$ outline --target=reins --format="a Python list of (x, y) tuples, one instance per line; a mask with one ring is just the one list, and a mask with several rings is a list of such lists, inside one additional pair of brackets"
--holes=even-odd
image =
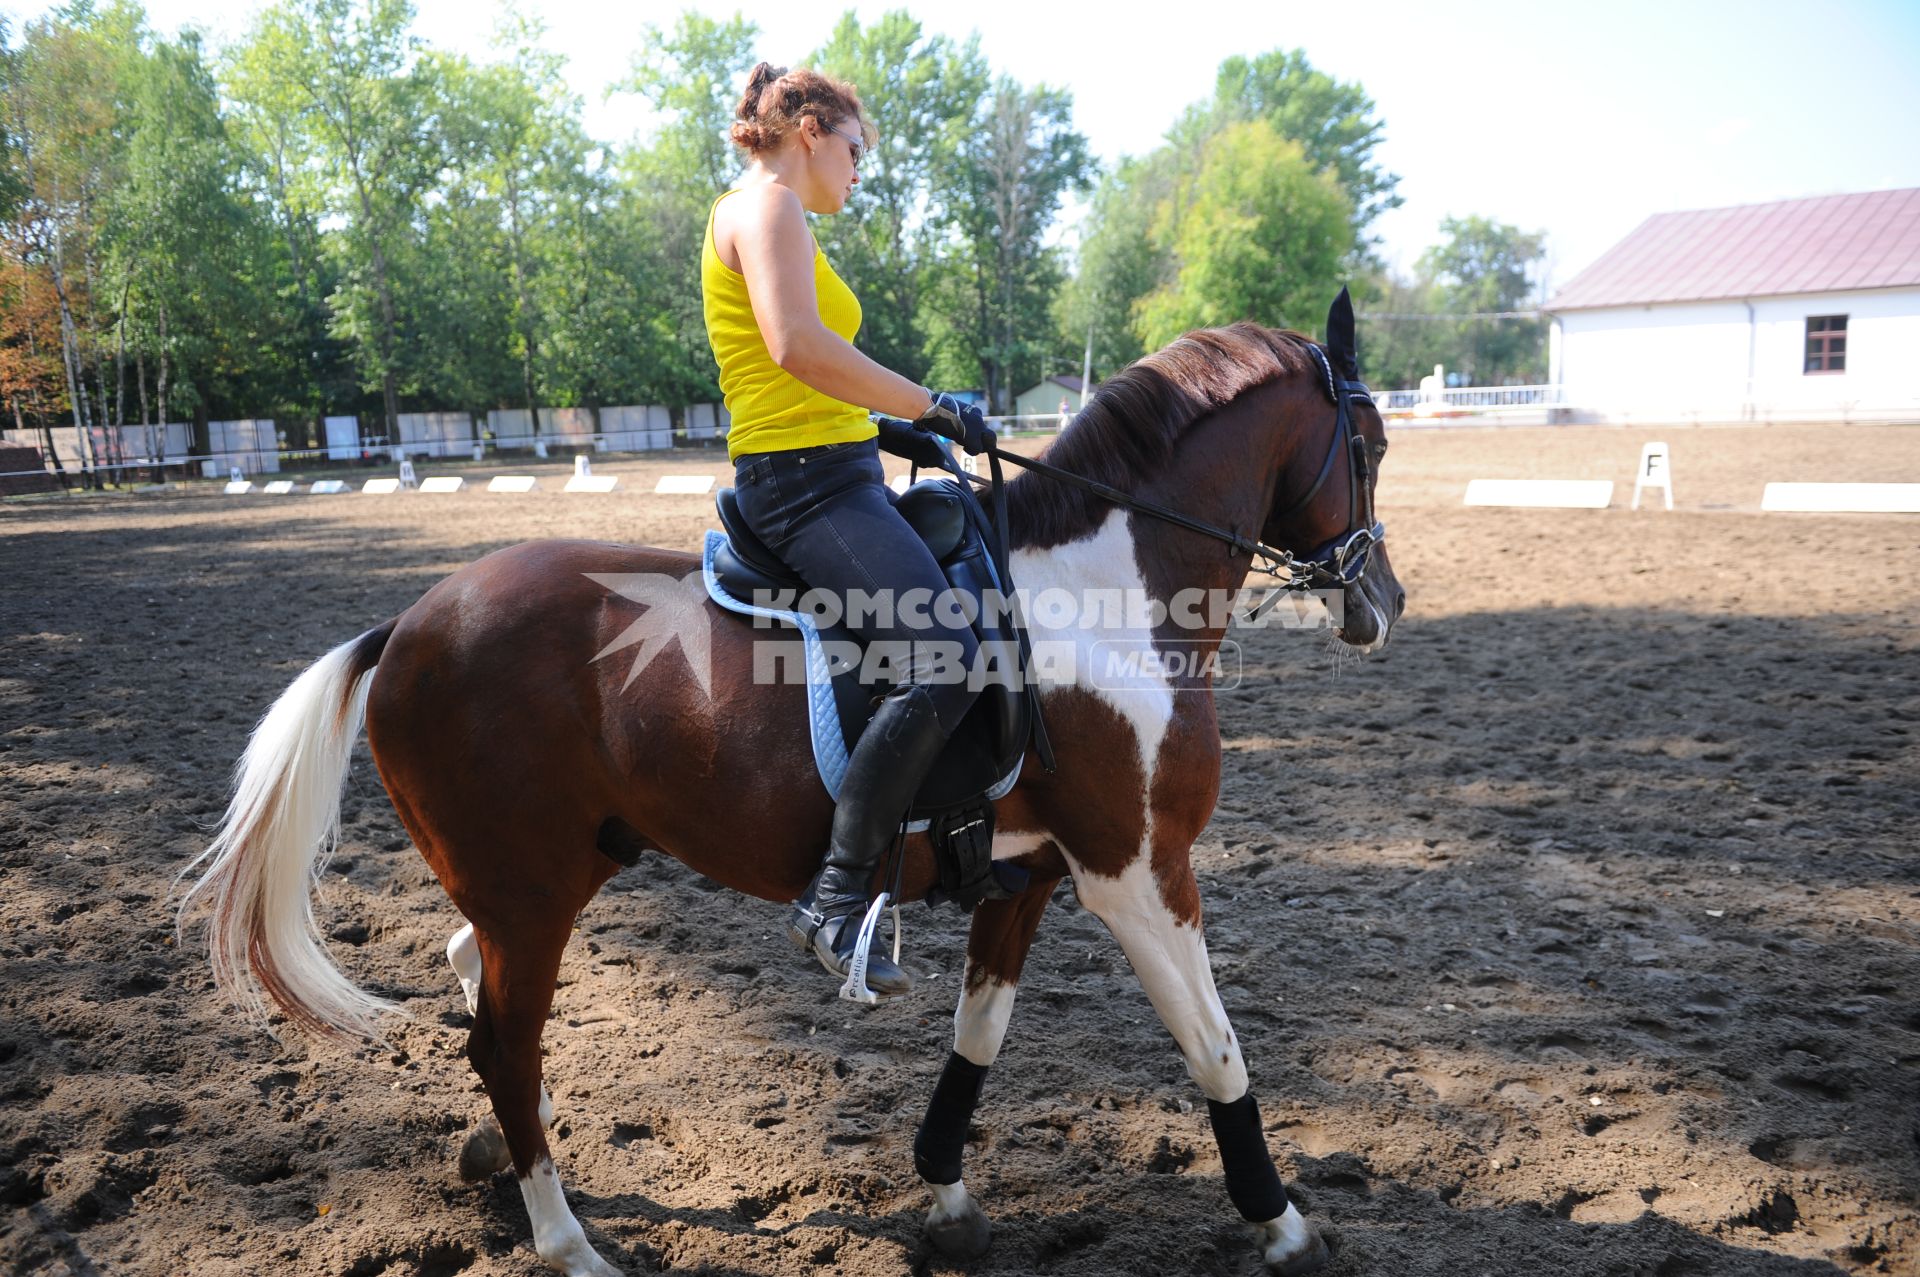
[(1253, 560), (1248, 571), (1280, 579), (1279, 591), (1303, 592), (1318, 588), (1344, 588), (1360, 575), (1372, 547), (1384, 541), (1384, 527), (1373, 520), (1370, 499), (1365, 502), (1367, 517), (1357, 528), (1352, 521), (1361, 509), (1366, 465), (1362, 449), (1350, 446), (1361, 441), (1353, 434), (1348, 403), (1355, 398), (1374, 403), (1367, 385), (1337, 377), (1326, 355), (1317, 344), (1309, 348), (1325, 374), (1327, 391), (1336, 407), (1336, 423), (1324, 461), (1311, 488), (1279, 514), (1290, 514), (1308, 504), (1325, 484), (1343, 440), (1349, 441), (1351, 453), (1349, 529), (1306, 558), (1156, 504), (1141, 500), (1111, 486), (1047, 463), (1002, 449), (996, 444), (988, 448), (991, 479), (965, 473), (949, 456), (944, 468), (958, 478), (989, 487), (994, 505), (994, 523), (999, 535), (995, 561), (1005, 579), (1006, 533), (1004, 483), (1000, 462), (1004, 460), (1128, 509), (1225, 543), (1231, 553), (1246, 553)]

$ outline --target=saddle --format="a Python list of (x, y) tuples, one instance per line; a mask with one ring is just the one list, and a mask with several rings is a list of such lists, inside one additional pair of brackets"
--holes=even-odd
[[(973, 629), (995, 672), (948, 741), (909, 808), (904, 829), (929, 833), (941, 870), (941, 886), (928, 899), (933, 904), (950, 899), (968, 911), (982, 899), (1003, 898), (1025, 888), (1026, 873), (1012, 866), (992, 863), (993, 801), (1011, 791), (1036, 726), (1037, 706), (1026, 676), (1024, 633), (1005, 608), (976, 607)], [(865, 647), (844, 624), (822, 625), (800, 611), (768, 605), (770, 600), (797, 600), (808, 588), (746, 525), (730, 487), (716, 492), (716, 506), (725, 534), (709, 531), (703, 560), (709, 597), (736, 614), (770, 617), (799, 630), (805, 645), (816, 765), (828, 792), (837, 798), (846, 760), (890, 684), (867, 662), (849, 657)], [(913, 485), (895, 507), (926, 544), (953, 588), (979, 602), (988, 590), (1012, 597), (994, 552), (993, 530), (973, 493), (953, 479), (931, 479)]]

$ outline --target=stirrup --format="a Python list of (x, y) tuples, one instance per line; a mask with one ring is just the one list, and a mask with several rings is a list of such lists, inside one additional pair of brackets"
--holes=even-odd
[[(839, 991), (841, 999), (872, 1006), (882, 1000), (880, 996), (867, 986), (866, 977), (874, 932), (879, 918), (889, 905), (890, 894), (883, 890), (875, 898), (864, 915), (848, 965), (846, 979)], [(900, 947), (899, 910), (894, 906), (893, 961), (898, 966)]]

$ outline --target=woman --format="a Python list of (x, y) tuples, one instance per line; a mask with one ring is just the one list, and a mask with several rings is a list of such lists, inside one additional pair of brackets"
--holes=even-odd
[[(894, 508), (879, 459), (877, 440), (885, 429), (889, 450), (924, 459), (936, 442), (901, 421), (872, 422), (869, 411), (909, 420), (980, 450), (993, 440), (978, 409), (929, 390), (866, 357), (851, 344), (861, 321), (861, 305), (814, 242), (804, 215), (839, 213), (857, 183), (860, 158), (875, 136), (853, 87), (803, 68), (785, 72), (762, 62), (751, 72), (730, 136), (749, 158), (745, 174), (712, 207), (702, 254), (703, 311), (731, 424), (728, 443), (739, 510), (753, 531), (814, 590), (879, 600), (879, 608), (843, 612), (855, 633), (870, 644), (887, 644), (903, 676), (879, 706), (849, 759), (822, 869), (795, 908), (788, 934), (833, 973), (844, 976), (854, 949), (870, 880), (918, 787), (978, 692), (951, 672), (971, 669), (978, 644), (971, 629), (944, 609), (886, 605), (915, 589), (937, 598), (948, 583), (925, 544)], [(867, 985), (882, 998), (910, 992), (912, 978), (880, 953), (870, 954)]]

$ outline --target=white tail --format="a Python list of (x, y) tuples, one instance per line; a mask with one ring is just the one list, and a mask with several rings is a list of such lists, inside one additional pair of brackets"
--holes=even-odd
[(371, 674), (394, 624), (390, 622), (322, 656), (287, 689), (257, 725), (236, 770), (235, 790), (222, 825), (212, 844), (181, 873), (211, 862), (181, 903), (182, 920), (198, 900), (208, 904), (210, 953), (216, 984), (225, 995), (265, 1021), (265, 994), (296, 1022), (328, 1036), (376, 1038), (375, 1021), (394, 1005), (358, 989), (337, 969), (317, 930), (311, 906), (312, 884), (337, 842), (340, 793), (363, 720)]

